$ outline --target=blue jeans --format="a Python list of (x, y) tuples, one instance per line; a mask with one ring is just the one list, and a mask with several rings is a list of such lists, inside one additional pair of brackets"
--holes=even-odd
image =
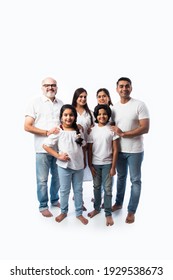
[(83, 203), (83, 183), (84, 169), (76, 170), (75, 170), (68, 168), (63, 168), (59, 166), (58, 167), (58, 171), (60, 183), (60, 193), (61, 209), (61, 213), (67, 213), (68, 211), (68, 206), (69, 196), (71, 188), (71, 183), (72, 185), (74, 196), (74, 200), (76, 216), (78, 216), (82, 215), (83, 209), (82, 211)]
[(51, 175), (50, 188), (50, 201), (52, 205), (56, 205), (59, 199), (59, 195), (58, 193), (60, 185), (59, 182), (59, 178), (57, 169), (56, 158), (46, 153), (36, 153), (36, 169), (37, 189), (37, 194), (38, 200), (40, 204), (39, 206), (39, 210), (42, 211), (46, 209), (48, 209), (48, 203), (49, 199), (48, 194), (48, 183), (49, 171)]
[(93, 167), (94, 167), (96, 171), (96, 175), (93, 177), (94, 193), (94, 209), (98, 211), (102, 210), (101, 209), (100, 207), (101, 203), (102, 188), (103, 186), (104, 194), (104, 206), (105, 216), (111, 216), (112, 214), (112, 209), (111, 211), (112, 203), (112, 187), (113, 177), (110, 176), (110, 171), (112, 164), (100, 165), (94, 165), (93, 163)]
[(131, 187), (130, 199), (128, 205), (128, 212), (130, 212), (135, 213), (138, 205), (141, 191), (141, 165), (143, 160), (144, 152), (138, 153), (126, 153), (120, 152), (118, 156), (117, 167), (117, 186), (116, 203), (117, 205), (122, 206), (124, 199), (128, 169), (129, 168)]

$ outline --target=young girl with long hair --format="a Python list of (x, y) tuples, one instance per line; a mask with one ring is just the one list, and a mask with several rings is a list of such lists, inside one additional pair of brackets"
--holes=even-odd
[(85, 147), (86, 143), (84, 139), (83, 134), (79, 129), (76, 123), (77, 119), (77, 114), (76, 109), (71, 104), (66, 104), (62, 106), (60, 113), (60, 120), (61, 124), (59, 128), (60, 129), (58, 134), (52, 134), (48, 136), (44, 143), (43, 148), (50, 154), (57, 158), (57, 165), (60, 183), (60, 202), (61, 214), (54, 219), (58, 222), (60, 222), (67, 216), (70, 190), (72, 185), (74, 196), (74, 202), (75, 206), (76, 216), (82, 223), (86, 225), (89, 221), (82, 215), (83, 211), (83, 177), (85, 164)]

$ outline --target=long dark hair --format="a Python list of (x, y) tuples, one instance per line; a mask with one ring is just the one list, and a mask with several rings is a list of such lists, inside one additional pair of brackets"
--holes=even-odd
[[(75, 129), (76, 133), (76, 138), (75, 142), (81, 146), (83, 141), (83, 139), (81, 137), (80, 131), (78, 127), (76, 122), (77, 120), (77, 112), (75, 108), (75, 107), (70, 104), (66, 104), (62, 106), (60, 110), (60, 114), (59, 119), (60, 117), (60, 123), (61, 121), (61, 120), (63, 113), (66, 109), (68, 109), (72, 110), (73, 114), (75, 118), (73, 123), (72, 126)], [(63, 129), (62, 125), (59, 126)]]
[[(87, 95), (87, 91), (83, 88), (79, 88), (75, 90), (72, 101), (72, 105), (76, 108), (77, 106), (77, 100), (81, 93), (85, 92)], [(91, 121), (91, 125), (93, 125), (94, 121), (93, 123), (93, 118), (89, 108), (87, 104), (87, 103), (83, 106), (86, 111), (90, 116)]]

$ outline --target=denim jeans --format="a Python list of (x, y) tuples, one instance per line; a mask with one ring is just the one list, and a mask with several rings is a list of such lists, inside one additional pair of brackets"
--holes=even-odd
[(105, 216), (111, 216), (112, 214), (111, 208), (112, 206), (112, 187), (113, 177), (110, 176), (110, 172), (111, 166), (113, 164), (99, 165), (94, 165), (93, 163), (93, 167), (94, 167), (96, 171), (96, 175), (93, 177), (94, 193), (94, 209), (98, 211), (100, 211), (101, 199), (102, 191), (102, 187), (103, 185), (104, 195), (104, 204)]
[(131, 187), (130, 199), (128, 205), (128, 212), (130, 212), (135, 213), (139, 202), (141, 190), (141, 165), (143, 160), (144, 152), (138, 153), (126, 153), (120, 152), (118, 156), (117, 167), (117, 186), (116, 203), (117, 205), (122, 206), (124, 199), (128, 169), (129, 168)]
[(60, 193), (61, 209), (61, 213), (67, 213), (68, 211), (69, 193), (70, 195), (71, 185), (72, 185), (74, 196), (74, 200), (76, 216), (78, 216), (82, 215), (83, 209), (82, 211), (83, 201), (83, 183), (84, 169), (76, 170), (75, 170), (68, 168), (63, 168), (59, 166), (58, 167), (58, 171), (60, 183)]
[(50, 201), (52, 205), (56, 205), (59, 199), (59, 193), (58, 195), (60, 185), (59, 182), (59, 178), (57, 169), (56, 158), (46, 153), (36, 153), (36, 169), (37, 189), (37, 194), (38, 200), (40, 204), (39, 206), (39, 210), (42, 211), (46, 209), (48, 209), (48, 203), (49, 199), (48, 192), (48, 181), (49, 173), (51, 174), (50, 189)]

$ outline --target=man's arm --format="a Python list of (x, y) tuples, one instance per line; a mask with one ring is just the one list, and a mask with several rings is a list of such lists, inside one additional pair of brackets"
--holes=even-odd
[(139, 120), (139, 126), (136, 128), (132, 130), (127, 131), (123, 131), (119, 128), (116, 126), (112, 126), (111, 129), (113, 131), (118, 135), (121, 137), (127, 138), (131, 138), (144, 134), (148, 133), (149, 129), (149, 125), (150, 123), (149, 119), (141, 119), (143, 120)]
[(34, 118), (30, 117), (31, 116), (26, 116), (25, 119), (24, 126), (24, 130), (33, 134), (36, 134), (42, 136), (48, 136), (48, 130), (46, 130), (40, 129), (34, 126), (34, 122), (35, 122)]

